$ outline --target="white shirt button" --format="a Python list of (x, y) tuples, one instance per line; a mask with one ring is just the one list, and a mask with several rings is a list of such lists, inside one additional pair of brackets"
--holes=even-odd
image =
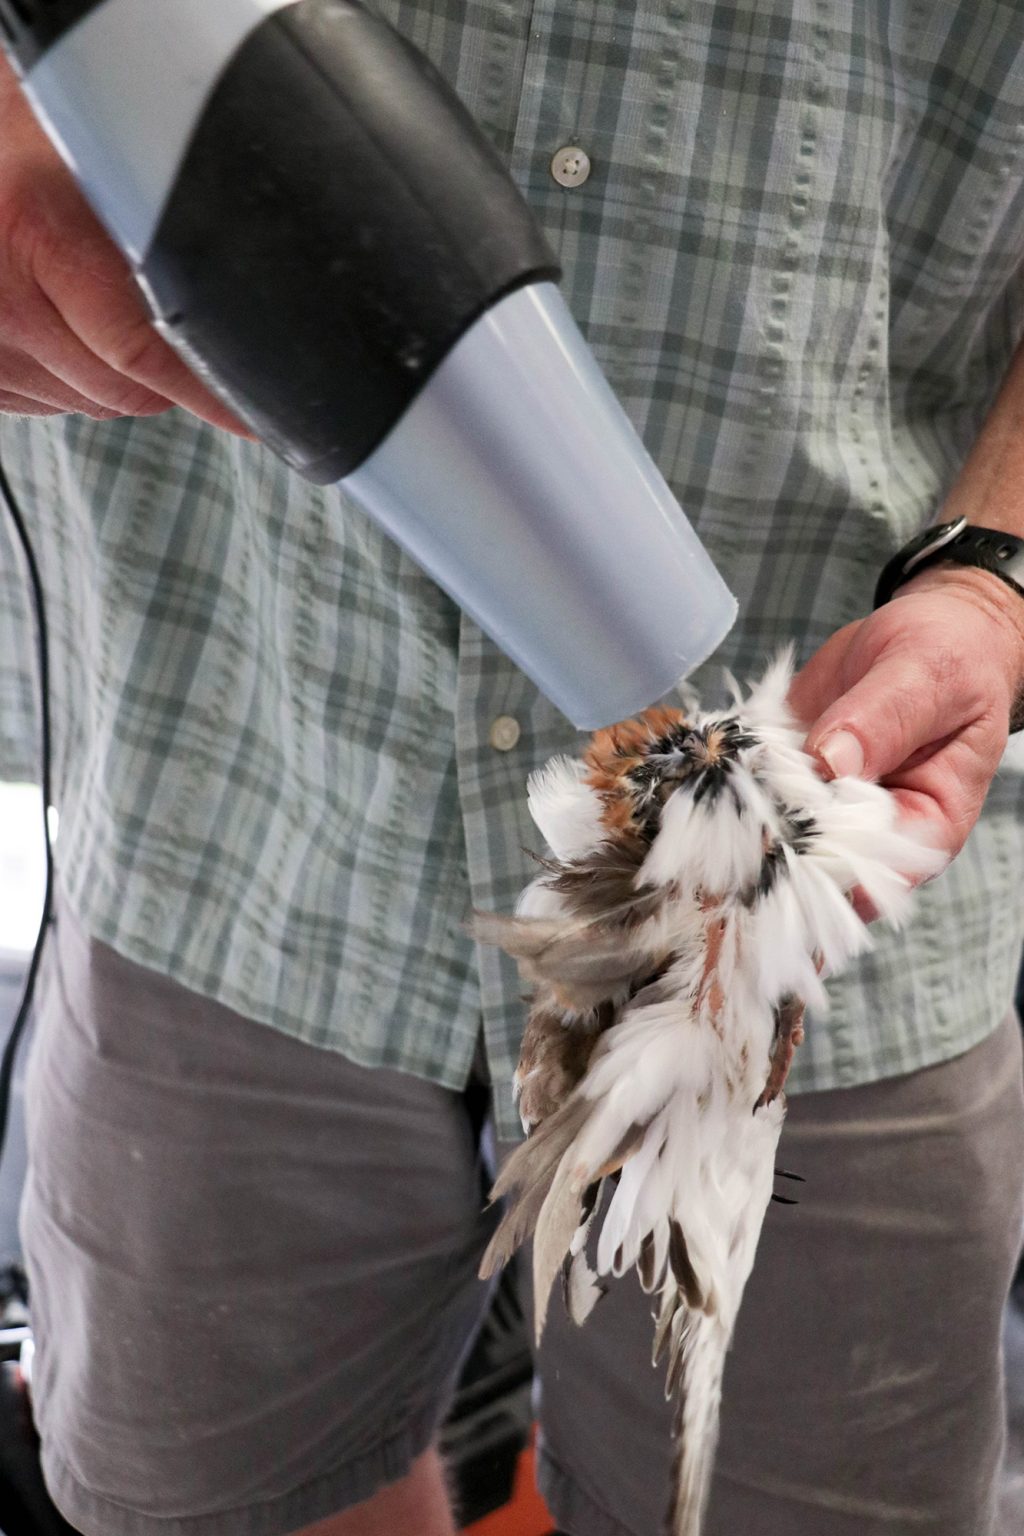
[(513, 716), (503, 715), (496, 718), (492, 724), (489, 734), (490, 745), (495, 749), (503, 752), (512, 750), (517, 744), (521, 735), (521, 728), (518, 721)]
[(555, 153), (551, 162), (551, 173), (556, 182), (563, 187), (574, 188), (586, 183), (591, 171), (591, 162), (585, 151), (577, 146), (565, 146)]

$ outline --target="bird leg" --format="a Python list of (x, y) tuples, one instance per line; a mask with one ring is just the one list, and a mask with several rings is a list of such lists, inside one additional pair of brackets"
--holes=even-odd
[(805, 1007), (801, 999), (791, 996), (782, 1001), (775, 1011), (775, 1040), (770, 1062), (769, 1076), (765, 1086), (754, 1107), (755, 1111), (775, 1100), (783, 1090), (797, 1047), (803, 1042), (804, 1034), (803, 1026)]

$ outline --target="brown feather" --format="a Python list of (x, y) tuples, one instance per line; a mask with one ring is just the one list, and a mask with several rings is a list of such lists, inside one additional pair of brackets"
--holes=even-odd
[(551, 1116), (566, 1101), (584, 1075), (600, 1035), (609, 1027), (615, 1016), (614, 1009), (606, 1002), (590, 1013), (581, 1015), (553, 1006), (549, 989), (544, 989), (537, 997), (527, 1019), (518, 1067), (520, 1088), (519, 1107), (523, 1120), (534, 1126)]
[(515, 1149), (500, 1171), (491, 1192), (491, 1201), (508, 1196), (508, 1207), (484, 1254), (480, 1269), (480, 1278), (489, 1278), (510, 1259), (512, 1255), (534, 1231), (544, 1202), (550, 1190), (563, 1155), (581, 1127), (589, 1111), (589, 1104), (581, 1097), (574, 1097), (554, 1115), (537, 1128), (528, 1140)]
[(582, 1216), (582, 1192), (565, 1172), (556, 1172), (549, 1195), (540, 1213), (535, 1226), (533, 1248), (533, 1295), (535, 1340), (539, 1344), (545, 1324), (553, 1283), (560, 1270), (566, 1253), (580, 1225)]
[(471, 932), (481, 942), (495, 944), (517, 959), (522, 977), (536, 985), (548, 983), (559, 1006), (583, 1013), (614, 996), (626, 994), (666, 960), (663, 946), (655, 950), (641, 942), (642, 932), (630, 936), (620, 927), (582, 918), (558, 919), (495, 919), (493, 914), (479, 913), (474, 920)]
[(560, 936), (564, 930), (565, 922), (564, 918), (532, 918), (510, 917), (493, 912), (474, 910), (469, 926), (470, 935), (479, 942), (501, 948), (516, 960), (530, 960), (543, 952), (544, 948)]
[(686, 1239), (680, 1224), (675, 1219), (671, 1219), (669, 1225), (669, 1244), (668, 1251), (669, 1261), (673, 1274), (688, 1307), (695, 1311), (705, 1310), (705, 1297), (690, 1259)]
[(583, 1326), (596, 1304), (609, 1292), (609, 1286), (604, 1282), (600, 1281), (582, 1252), (576, 1255), (567, 1255), (562, 1270), (562, 1294), (567, 1315), (576, 1326)]
[(630, 926), (640, 923), (655, 915), (664, 901), (664, 889), (636, 882), (649, 848), (639, 837), (620, 834), (602, 844), (584, 859), (565, 864), (543, 883), (562, 895), (575, 915)]
[(656, 1327), (652, 1347), (652, 1363), (655, 1367), (659, 1364), (669, 1337), (674, 1318), (683, 1305), (681, 1295), (669, 1287), (663, 1293), (661, 1308), (656, 1319)]
[(652, 1293), (655, 1287), (656, 1279), (654, 1268), (655, 1252), (655, 1243), (653, 1234), (648, 1232), (642, 1240), (639, 1253), (637, 1267), (642, 1289), (648, 1294)]
[(686, 1349), (691, 1327), (691, 1315), (685, 1307), (680, 1307), (673, 1317), (669, 1335), (670, 1345), (665, 1387), (665, 1398), (669, 1399), (674, 1396), (682, 1376), (685, 1359)]
[(594, 1172), (594, 1178), (598, 1180), (618, 1172), (629, 1158), (638, 1148), (643, 1139), (647, 1129), (647, 1122), (642, 1123), (633, 1123), (625, 1132), (602, 1166)]

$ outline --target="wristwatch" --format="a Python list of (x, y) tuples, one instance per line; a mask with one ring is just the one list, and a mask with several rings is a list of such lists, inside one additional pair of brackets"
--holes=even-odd
[(1024, 599), (1024, 539), (995, 530), (969, 524), (964, 516), (955, 520), (929, 527), (903, 547), (883, 568), (876, 587), (873, 605), (876, 609), (888, 601), (899, 586), (924, 569), (946, 562), (987, 570), (1001, 578)]
[[(951, 563), (988, 570), (1001, 579), (1024, 600), (1024, 539), (1003, 532), (969, 524), (964, 517), (928, 528), (908, 543), (885, 565), (877, 582), (873, 608), (878, 608), (889, 600), (900, 585), (924, 569), (943, 563)], [(1024, 680), (1011, 709), (1010, 733), (1024, 730)]]

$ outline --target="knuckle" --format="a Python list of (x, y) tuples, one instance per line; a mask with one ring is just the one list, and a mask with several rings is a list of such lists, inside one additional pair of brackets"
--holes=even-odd
[(19, 220), (15, 228), (7, 225), (0, 240), (0, 343), (28, 348), (38, 327), (38, 285), (33, 274), (35, 238)]
[(120, 409), (91, 403), (87, 406), (83, 406), (81, 413), (96, 421), (109, 421), (122, 419), (131, 413)]
[(138, 416), (154, 414), (167, 408), (166, 403), (147, 388), (125, 378), (115, 394), (111, 406), (112, 414), (119, 416)]
[(8, 415), (21, 416), (47, 416), (60, 414), (56, 407), (23, 397), (4, 390), (0, 388), (0, 413)]
[(13, 187), (5, 187), (1, 241), (7, 279), (17, 287), (29, 291), (45, 291), (46, 275), (69, 261), (68, 237), (56, 219), (47, 194), (46, 177), (26, 185), (16, 180)]
[(872, 700), (872, 709), (886, 738), (896, 743), (914, 734), (916, 724), (924, 714), (932, 714), (932, 701), (928, 692), (922, 688), (919, 676), (910, 673), (899, 677), (890, 677), (884, 692)]
[(967, 664), (962, 650), (947, 639), (934, 643), (923, 656), (926, 675), (933, 688), (938, 692), (959, 691), (965, 682), (971, 681), (973, 670)]
[(131, 379), (141, 376), (151, 377), (160, 373), (165, 362), (165, 345), (145, 320), (140, 319), (138, 322), (118, 331), (104, 348), (104, 358), (114, 370)]
[(996, 686), (998, 680), (992, 665), (993, 657), (973, 649), (969, 654), (966, 649), (944, 639), (930, 649), (925, 659), (925, 678), (934, 698), (943, 707), (952, 728), (992, 719), (1009, 718), (1009, 709), (1001, 699), (1002, 689)]
[(17, 181), (5, 188), (2, 240), (8, 262), (28, 272), (32, 271), (37, 252), (46, 239), (47, 227), (38, 199), (33, 197)]
[(915, 628), (901, 627), (890, 636), (883, 650), (890, 703), (894, 711), (909, 719), (943, 716), (958, 723), (974, 715), (982, 699), (977, 656), (971, 656), (947, 626), (929, 623)]

